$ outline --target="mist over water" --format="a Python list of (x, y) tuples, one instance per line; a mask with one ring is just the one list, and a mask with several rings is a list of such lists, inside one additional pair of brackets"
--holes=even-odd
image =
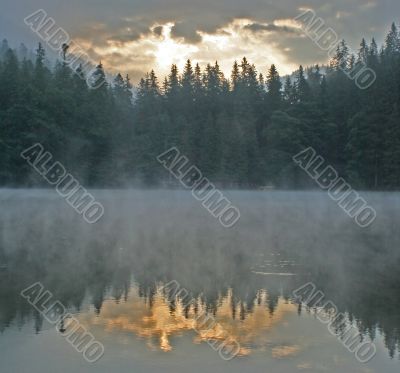
[[(55, 357), (48, 361), (51, 367), (61, 364), (61, 371), (109, 372), (117, 358), (124, 368), (137, 372), (212, 371), (290, 372), (302, 370), (313, 372), (325, 371), (372, 372), (396, 372), (399, 368), (400, 326), (400, 231), (400, 196), (396, 193), (362, 193), (363, 197), (377, 210), (377, 219), (370, 227), (362, 229), (323, 192), (224, 192), (241, 213), (241, 219), (233, 228), (224, 228), (188, 191), (92, 190), (92, 194), (104, 205), (105, 214), (95, 225), (88, 224), (52, 190), (0, 190), (0, 361), (6, 361), (9, 371), (19, 371), (18, 346), (21, 340), (34, 347), (30, 353), (32, 372), (41, 371), (48, 346), (53, 346)], [(20, 295), (20, 291), (38, 280), (78, 317), (106, 347), (105, 356), (94, 365), (87, 364), (63, 341), (59, 342), (56, 333)], [(311, 281), (356, 324), (362, 335), (373, 340), (378, 346), (377, 356), (368, 364), (361, 364), (312, 315), (312, 311), (293, 302), (292, 291)], [(182, 310), (160, 291), (160, 285), (176, 280), (197, 301), (197, 307), (205, 307), (242, 345), (241, 355), (227, 365), (193, 330), (191, 309)], [(12, 354), (7, 354), (7, 343), (14, 347)]]

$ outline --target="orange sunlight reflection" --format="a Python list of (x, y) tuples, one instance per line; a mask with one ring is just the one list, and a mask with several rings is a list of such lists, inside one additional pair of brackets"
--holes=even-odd
[[(227, 295), (219, 297), (216, 303), (215, 315), (212, 327), (202, 321), (200, 315), (204, 315), (206, 306), (202, 300), (198, 299), (186, 311), (181, 299), (176, 299), (175, 309), (171, 311), (170, 304), (158, 288), (152, 300), (141, 298), (137, 287), (133, 287), (126, 302), (118, 304), (112, 301), (104, 302), (100, 315), (87, 315), (83, 322), (89, 325), (95, 325), (108, 333), (131, 333), (142, 338), (146, 339), (148, 347), (154, 350), (158, 348), (166, 352), (173, 350), (169, 339), (173, 336), (179, 336), (186, 332), (195, 332), (193, 343), (224, 341), (226, 347), (233, 347), (236, 341), (241, 346), (238, 355), (243, 356), (248, 355), (255, 349), (265, 349), (269, 341), (268, 331), (277, 325), (284, 323), (286, 316), (297, 312), (297, 307), (280, 299), (272, 315), (268, 307), (268, 294), (264, 291), (259, 291), (250, 312), (243, 312), (243, 304), (237, 303), (233, 304), (232, 291), (228, 291)], [(298, 347), (284, 347), (273, 351), (275, 357), (297, 354)], [(231, 316), (235, 314), (235, 319)]]

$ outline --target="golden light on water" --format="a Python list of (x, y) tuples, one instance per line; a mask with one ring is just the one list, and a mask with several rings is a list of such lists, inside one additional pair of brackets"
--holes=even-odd
[[(274, 327), (285, 324), (286, 317), (297, 312), (297, 307), (280, 299), (273, 313), (268, 309), (268, 294), (264, 290), (258, 293), (254, 302), (251, 312), (242, 312), (245, 305), (235, 302), (231, 291), (217, 300), (213, 322), (204, 322), (205, 318), (199, 315), (206, 315), (206, 305), (199, 299), (194, 302), (186, 312), (181, 299), (176, 299), (174, 310), (170, 310), (170, 304), (158, 288), (151, 302), (139, 296), (138, 288), (133, 287), (128, 300), (124, 303), (117, 304), (111, 301), (105, 302), (98, 317), (86, 316), (83, 322), (101, 328), (104, 332), (116, 334), (121, 333), (129, 333), (145, 340), (151, 350), (159, 349), (165, 352), (172, 351), (171, 337), (180, 337), (185, 333), (195, 333), (192, 342), (196, 344), (211, 342), (233, 348), (239, 344), (238, 356), (250, 355), (255, 350), (265, 350), (269, 343), (269, 333)], [(272, 350), (273, 357), (283, 357), (296, 354), (299, 350), (298, 346), (279, 346)]]

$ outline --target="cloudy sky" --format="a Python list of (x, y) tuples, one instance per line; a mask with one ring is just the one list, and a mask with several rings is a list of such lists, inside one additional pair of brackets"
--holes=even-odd
[(146, 72), (154, 68), (160, 77), (166, 74), (171, 64), (176, 62), (180, 68), (188, 57), (203, 66), (208, 62), (219, 61), (224, 71), (229, 74), (234, 60), (239, 60), (245, 55), (263, 74), (271, 63), (276, 63), (281, 74), (291, 73), (299, 64), (323, 63), (327, 61), (326, 52), (322, 52), (304, 34), (293, 19), (304, 9), (313, 9), (326, 23), (327, 27), (332, 27), (340, 37), (346, 39), (352, 48), (357, 48), (362, 37), (369, 39), (374, 35), (380, 43), (392, 21), (400, 22), (400, 0), (245, 0), (38, 0), (0, 0), (0, 38), (6, 37), (16, 47), (21, 41), (32, 47), (39, 39), (23, 22), (24, 17), (42, 8), (95, 60), (101, 60), (108, 71), (125, 73), (129, 72), (135, 81)]

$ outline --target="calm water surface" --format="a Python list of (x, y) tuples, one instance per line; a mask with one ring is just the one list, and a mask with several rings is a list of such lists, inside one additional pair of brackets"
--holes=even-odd
[[(368, 229), (361, 229), (323, 192), (228, 192), (229, 199), (241, 210), (241, 219), (232, 229), (223, 228), (189, 193), (177, 191), (92, 191), (96, 198), (104, 204), (106, 214), (97, 224), (89, 225), (53, 191), (1, 190), (0, 195), (0, 373), (93, 372), (285, 372), (400, 372), (400, 326), (400, 194), (366, 193), (365, 198), (377, 211), (377, 220)], [(91, 365), (70, 345), (56, 328), (45, 320), (19, 293), (34, 282), (41, 282), (105, 347), (104, 357)], [(340, 329), (334, 335), (315, 316), (317, 308), (304, 305), (293, 298), (292, 291), (311, 281), (346, 317), (346, 325), (355, 327), (360, 340), (373, 342), (377, 349), (376, 356), (367, 363), (361, 363), (339, 341)], [(222, 342), (239, 344), (238, 356), (229, 361), (223, 360), (207, 342)], [(174, 280), (189, 294), (174, 297), (162, 286)], [(199, 313), (211, 315), (216, 323), (212, 329), (199, 324)]]

